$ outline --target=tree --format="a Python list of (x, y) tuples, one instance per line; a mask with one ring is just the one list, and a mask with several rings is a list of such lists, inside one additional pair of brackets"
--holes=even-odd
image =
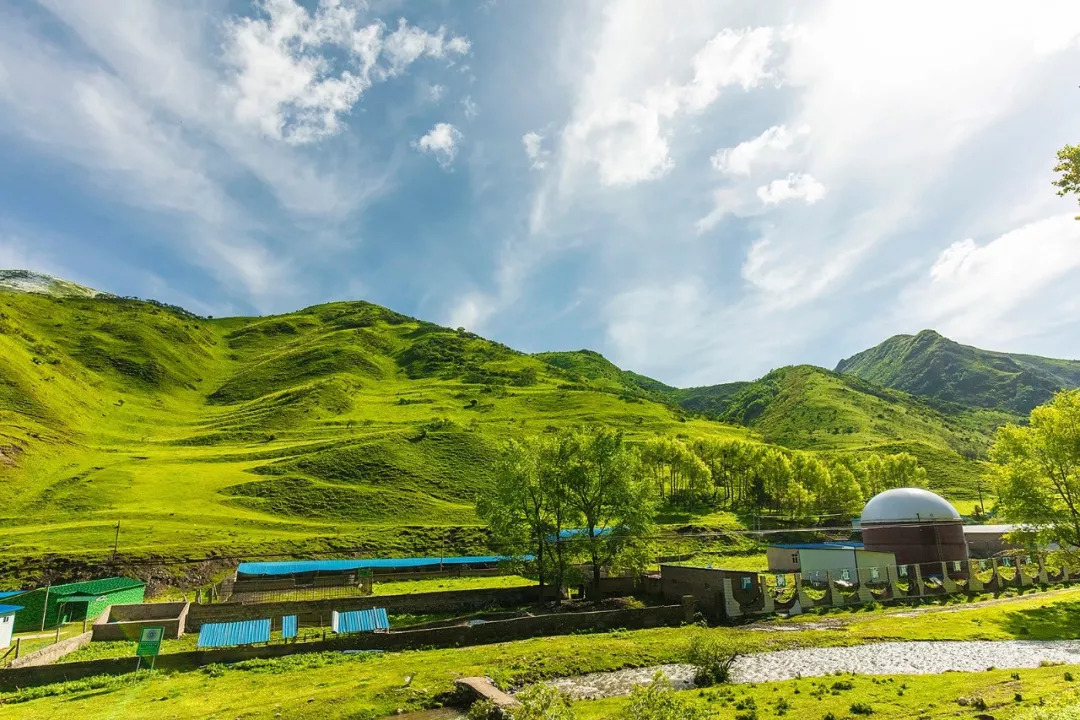
[[(1057, 195), (1064, 196), (1070, 193), (1080, 195), (1080, 146), (1067, 145), (1057, 153), (1058, 163), (1054, 168), (1054, 172), (1060, 173), (1061, 177), (1053, 181), (1054, 185), (1059, 188)], [(1079, 221), (1080, 216), (1076, 216)]]
[(523, 442), (512, 440), (507, 442), (496, 463), (494, 485), (477, 500), (477, 514), (486, 522), (494, 542), (504, 552), (518, 557), (533, 553), (542, 599), (544, 584), (549, 572), (553, 570), (556, 585), (561, 586), (565, 568), (562, 552), (558, 547), (559, 533), (572, 515), (565, 492), (566, 477), (563, 462), (564, 449), (557, 441), (542, 437)]
[(862, 507), (864, 499), (860, 486), (853, 472), (843, 462), (836, 462), (831, 467), (829, 473), (829, 481), (818, 494), (817, 498), (818, 510), (824, 514), (843, 515), (854, 515)]
[(1033, 409), (1027, 427), (1010, 424), (999, 429), (990, 451), (998, 493), (998, 507), (1005, 519), (1022, 524), (1027, 532), (1042, 541), (1055, 541), (1064, 546), (1080, 547), (1080, 390), (1061, 391), (1047, 404)]
[(663, 499), (666, 491), (669, 500), (691, 505), (702, 498), (710, 483), (711, 471), (698, 455), (679, 439), (663, 436), (658, 436), (646, 440), (641, 449), (641, 458), (659, 492), (659, 497)]
[(882, 481), (883, 489), (889, 489), (907, 487), (925, 487), (926, 470), (919, 467), (917, 458), (907, 452), (885, 456), (882, 460)]
[(792, 481), (792, 466), (786, 455), (781, 451), (771, 448), (764, 451), (759, 457), (754, 471), (756, 477), (755, 488), (759, 502), (763, 505), (767, 502), (775, 509), (779, 509), (781, 499), (788, 493), (789, 485)]
[(601, 428), (588, 427), (568, 435), (566, 494), (569, 508), (580, 517), (584, 527), (584, 547), (591, 564), (594, 595), (599, 596), (600, 570), (602, 566), (611, 564), (619, 554), (633, 545), (643, 542), (653, 525), (653, 508), (648, 484), (644, 481), (640, 458), (625, 444), (622, 433)]

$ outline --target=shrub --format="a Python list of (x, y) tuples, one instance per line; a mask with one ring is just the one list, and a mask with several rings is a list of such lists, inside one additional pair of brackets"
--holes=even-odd
[(1068, 682), (1070, 682), (1074, 681), (1074, 677), (1072, 673), (1070, 672), (1065, 672), (1064, 675), (1064, 680)]
[(856, 715), (870, 715), (874, 713), (873, 707), (866, 703), (859, 702), (851, 704), (850, 708), (851, 712)]
[(695, 667), (695, 684), (701, 687), (729, 682), (731, 668), (739, 654), (731, 650), (717, 635), (702, 631), (698, 631), (691, 637), (688, 652), (689, 663)]
[[(621, 715), (622, 720), (698, 720), (701, 714), (675, 692), (670, 682), (662, 671), (657, 671), (649, 685), (633, 687)], [(531, 720), (551, 720), (550, 716), (532, 716)], [(515, 720), (521, 719), (515, 713)]]
[(573, 720), (574, 716), (569, 696), (555, 688), (544, 684), (537, 684), (526, 687), (515, 696), (521, 705), (508, 709), (512, 720)]

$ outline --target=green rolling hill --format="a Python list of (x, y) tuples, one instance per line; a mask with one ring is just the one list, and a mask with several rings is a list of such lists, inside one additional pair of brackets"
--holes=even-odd
[(872, 348), (840, 361), (835, 370), (876, 384), (943, 401), (999, 410), (1025, 416), (1032, 408), (1049, 400), (1060, 389), (1080, 387), (1080, 361), (1052, 359), (1037, 356), (989, 351), (957, 343), (931, 330), (925, 330), (915, 335), (897, 335)]
[(658, 434), (764, 442), (827, 454), (908, 451), (919, 457), (933, 486), (954, 498), (971, 498), (992, 429), (1010, 417), (994, 411), (928, 401), (854, 377), (808, 366), (781, 368), (754, 382), (682, 390), (619, 368), (594, 351), (525, 354), (467, 332), (444, 328), (365, 302), (336, 302), (272, 317), (206, 319), (160, 303), (111, 296), (45, 276), (9, 270), (0, 284), (0, 539), (10, 558), (52, 553), (93, 558), (111, 553), (118, 522), (120, 553), (163, 557), (353, 549), (375, 552), (462, 552), (481, 549), (484, 542), (472, 507), (489, 482), (492, 461), (502, 440), (591, 421), (621, 428), (633, 442)]

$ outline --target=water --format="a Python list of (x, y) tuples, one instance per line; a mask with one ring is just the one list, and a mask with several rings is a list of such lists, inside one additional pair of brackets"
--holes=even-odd
[[(775, 681), (845, 672), (881, 675), (906, 674), (937, 674), (948, 671), (984, 671), (991, 667), (1012, 669), (1037, 667), (1044, 662), (1080, 664), (1080, 640), (1057, 641), (952, 641), (876, 643), (850, 647), (796, 649), (747, 655), (739, 658), (732, 667), (732, 682), (754, 682)], [(634, 686), (649, 683), (656, 669), (663, 670), (677, 689), (693, 687), (693, 668), (685, 664), (672, 664), (555, 679), (550, 684), (578, 699), (606, 697), (628, 694)]]

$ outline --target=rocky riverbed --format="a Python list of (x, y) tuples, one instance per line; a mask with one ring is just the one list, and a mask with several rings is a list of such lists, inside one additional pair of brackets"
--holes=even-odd
[[(888, 642), (848, 647), (796, 649), (748, 655), (738, 658), (732, 669), (733, 682), (762, 682), (832, 674), (839, 671), (878, 675), (907, 674), (936, 674), (948, 671), (984, 671), (990, 668), (1032, 668), (1045, 662), (1080, 664), (1080, 640), (1058, 641), (999, 641)], [(693, 687), (693, 668), (684, 664), (671, 664), (556, 679), (550, 683), (577, 699), (606, 697), (627, 694), (633, 686), (650, 682), (656, 670), (663, 670), (675, 687), (682, 689)]]

